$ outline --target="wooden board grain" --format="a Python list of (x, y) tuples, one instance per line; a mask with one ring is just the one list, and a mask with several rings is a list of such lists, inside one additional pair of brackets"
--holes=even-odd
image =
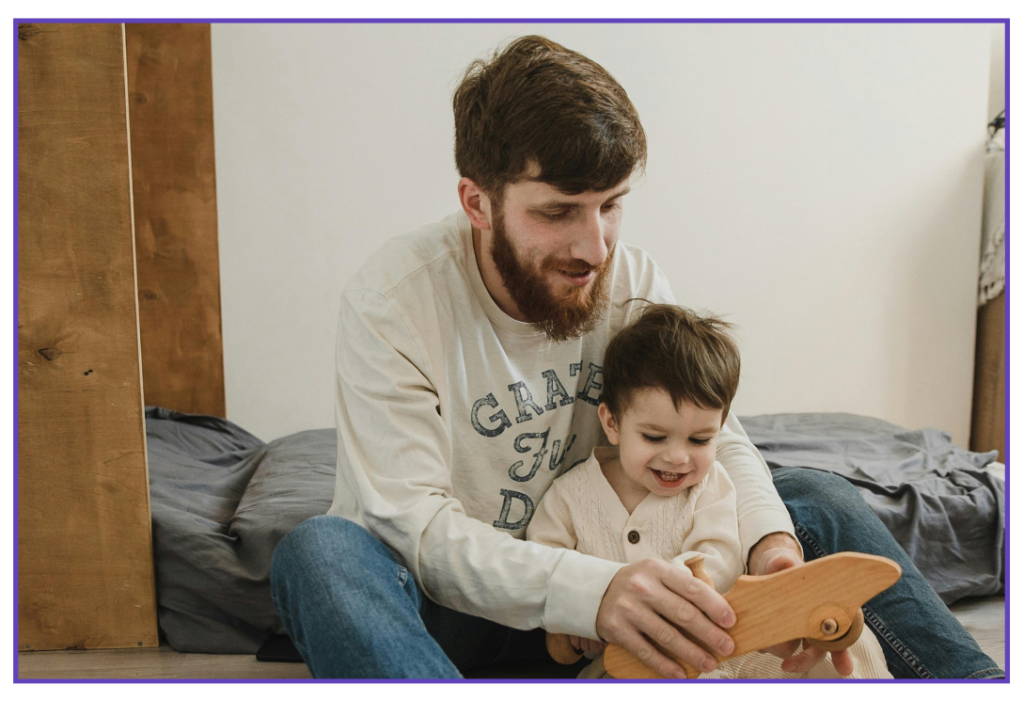
[(126, 37), (139, 292), (139, 312), (146, 403), (186, 412), (225, 416), (225, 405), (215, 178), (210, 28), (208, 24), (126, 24)]
[(154, 646), (158, 643), (136, 304), (122, 29), (120, 24), (20, 24), (18, 43), (18, 510), (18, 642), (20, 650)]
[(970, 450), (977, 452), (999, 450), (999, 460), (1005, 463), (1005, 292), (978, 309)]

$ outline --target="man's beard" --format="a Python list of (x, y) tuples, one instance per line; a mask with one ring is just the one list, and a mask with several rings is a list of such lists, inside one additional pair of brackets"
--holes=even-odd
[[(503, 212), (500, 206), (496, 209), (491, 225), (493, 236), (491, 255), (505, 287), (519, 311), (533, 326), (557, 342), (578, 338), (594, 330), (608, 305), (608, 278), (614, 254), (614, 246), (605, 260), (597, 269), (578, 258), (564, 263), (548, 255), (542, 262), (540, 270), (535, 270), (520, 261), (505, 231)], [(596, 277), (590, 285), (581, 287), (570, 287), (564, 297), (557, 298), (552, 294), (551, 287), (543, 271), (560, 271), (581, 273), (596, 269)]]

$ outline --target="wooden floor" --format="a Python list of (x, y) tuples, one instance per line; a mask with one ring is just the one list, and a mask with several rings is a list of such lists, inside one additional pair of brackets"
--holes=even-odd
[[(23, 652), (18, 655), (18, 679), (306, 679), (311, 677), (305, 664), (293, 663), (259, 662), (252, 656), (177, 653), (164, 644), (161, 648), (110, 650), (75, 650), (44, 652)], [(1004, 597), (990, 597), (959, 602), (951, 608), (986, 653), (1005, 669)]]
[(18, 678), (23, 679), (307, 679), (312, 677), (304, 663), (259, 662), (253, 655), (229, 655), (178, 653), (165, 644), (158, 648), (106, 650), (77, 650), (34, 652), (21, 652), (18, 656)]
[(1005, 644), (1005, 614), (1004, 597), (984, 597), (959, 601), (950, 608), (961, 623), (976, 640), (984, 652), (997, 662), (1002, 669), (1006, 671)]

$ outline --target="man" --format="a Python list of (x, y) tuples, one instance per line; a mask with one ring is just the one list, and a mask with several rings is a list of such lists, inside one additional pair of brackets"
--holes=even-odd
[[(315, 677), (452, 678), (491, 661), (543, 658), (541, 629), (622, 644), (662, 675), (683, 677), (683, 669), (653, 646), (652, 640), (699, 669), (714, 669), (713, 657), (678, 632), (684, 628), (707, 648), (729, 653), (734, 615), (722, 597), (688, 573), (653, 559), (626, 566), (521, 540), (535, 507), (555, 477), (583, 461), (598, 442), (601, 364), (606, 342), (643, 301), (674, 302), (666, 279), (644, 252), (619, 241), (619, 225), (630, 176), (645, 166), (646, 140), (638, 115), (621, 86), (597, 63), (541, 37), (523, 37), (486, 62), (473, 63), (454, 97), (460, 212), (385, 244), (348, 284), (342, 300), (337, 351), (339, 465), (331, 512), (295, 528), (276, 550), (271, 577), (275, 606)], [(847, 483), (812, 471), (776, 473), (786, 506), (772, 484), (773, 475), (731, 415), (720, 437), (717, 456), (736, 485), (744, 556), (751, 574), (770, 573), (837, 550), (867, 550), (898, 559), (906, 574), (887, 605), (866, 607), (865, 617), (882, 642), (895, 676), (995, 676), (1001, 674), (953, 618)], [(807, 670), (822, 653), (813, 647), (784, 661), (787, 670)], [(835, 654), (836, 668), (849, 670), (848, 656)], [(931, 652), (936, 634), (950, 640)]]

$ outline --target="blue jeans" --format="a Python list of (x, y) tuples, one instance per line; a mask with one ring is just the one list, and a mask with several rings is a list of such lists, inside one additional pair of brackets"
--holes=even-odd
[[(321, 516), (304, 522), (281, 541), (273, 555), (271, 585), (275, 607), (304, 660), (316, 678), (454, 678), (495, 662), (529, 665), (548, 660), (541, 631), (522, 632), (448, 609), (429, 601), (390, 550), (360, 526), (339, 517)], [(882, 555), (897, 561), (904, 570), (899, 582), (864, 606), (865, 622), (875, 631), (895, 678), (987, 678), (1004, 676), (1002, 670), (977, 646), (852, 486), (842, 478), (810, 469), (783, 468), (773, 471), (776, 487), (789, 509), (808, 560), (848, 549)], [(560, 676), (571, 675), (577, 668), (566, 668)]]
[(315, 678), (456, 679), (480, 669), (497, 670), (487, 676), (498, 676), (505, 669), (511, 676), (574, 677), (584, 664), (562, 667), (547, 655), (543, 630), (521, 631), (443, 607), (429, 600), (391, 551), (361, 526), (337, 516), (320, 516), (305, 521), (288, 534), (274, 550), (271, 571), (271, 588), (274, 605), (295, 645)]
[(786, 467), (772, 470), (774, 483), (790, 513), (807, 562), (835, 552), (854, 551), (885, 556), (897, 562), (902, 567), (902, 575), (896, 584), (867, 602), (863, 609), (866, 624), (873, 629), (883, 649), (889, 669), (895, 678), (928, 679), (981, 679), (1003, 677), (1005, 673), (987, 656), (941, 600), (912, 561), (866, 504), (855, 487), (841, 477), (812, 469)]

